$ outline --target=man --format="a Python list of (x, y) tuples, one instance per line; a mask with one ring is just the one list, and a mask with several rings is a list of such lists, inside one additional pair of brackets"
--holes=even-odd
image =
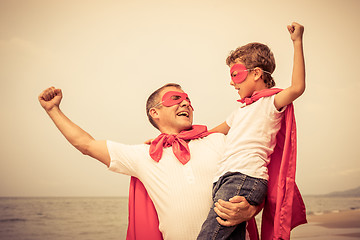
[[(168, 84), (155, 91), (149, 98), (147, 104), (147, 111), (150, 122), (162, 133), (151, 145), (126, 145), (109, 141), (102, 141), (96, 140), (65, 116), (59, 107), (62, 97), (62, 91), (53, 87), (47, 89), (39, 95), (40, 103), (60, 131), (72, 145), (81, 152), (94, 158), (108, 166), (110, 170), (136, 177), (141, 180), (154, 204), (159, 218), (159, 227), (164, 239), (195, 239), (198, 233), (211, 205), (211, 194), (213, 175), (224, 148), (224, 135), (217, 133), (209, 134), (204, 126), (193, 126), (193, 109), (189, 99), (178, 84)], [(218, 219), (221, 224), (228, 225), (235, 225), (254, 216), (258, 209), (249, 205), (244, 199), (238, 197), (232, 200), (236, 203), (221, 201), (215, 210), (222, 219)]]

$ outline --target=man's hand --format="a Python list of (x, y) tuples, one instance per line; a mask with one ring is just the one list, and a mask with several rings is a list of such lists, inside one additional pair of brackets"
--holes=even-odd
[(151, 144), (154, 139), (148, 139), (150, 140), (146, 140), (144, 143), (144, 144), (151, 145)]
[(52, 110), (55, 106), (58, 107), (59, 107), (62, 98), (62, 94), (61, 89), (57, 89), (54, 87), (50, 87), (42, 92), (38, 97), (38, 99), (42, 107), (48, 112)]
[(291, 23), (293, 24), (287, 26), (287, 28), (290, 34), (291, 38), (293, 42), (300, 41), (302, 41), (303, 31), (304, 33), (304, 27), (301, 25), (295, 22)]
[(214, 211), (218, 214), (217, 220), (221, 225), (226, 226), (234, 226), (242, 222), (247, 221), (254, 217), (261, 209), (261, 206), (251, 206), (248, 202), (244, 197), (240, 196), (236, 196), (227, 201), (225, 201), (220, 199), (215, 205)]

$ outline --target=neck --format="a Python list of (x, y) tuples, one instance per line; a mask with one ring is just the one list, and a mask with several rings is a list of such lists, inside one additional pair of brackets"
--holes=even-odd
[(262, 84), (258, 84), (255, 88), (255, 92), (256, 90), (257, 92), (268, 88), (266, 87), (265, 83), (262, 82)]
[(162, 134), (176, 135), (183, 131), (189, 130), (191, 128), (186, 129), (188, 128), (180, 129), (173, 129), (161, 128), (159, 129)]

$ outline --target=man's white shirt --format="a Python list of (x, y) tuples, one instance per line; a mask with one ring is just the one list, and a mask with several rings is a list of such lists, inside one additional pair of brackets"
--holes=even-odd
[(171, 147), (164, 149), (161, 160), (157, 162), (152, 159), (149, 154), (149, 145), (128, 145), (107, 141), (107, 145), (111, 160), (109, 168), (112, 171), (136, 177), (143, 183), (147, 191), (155, 206), (159, 219), (159, 228), (163, 235), (164, 239), (196, 239), (202, 224), (205, 220), (212, 203), (212, 190), (213, 178), (218, 167), (218, 164), (224, 153), (225, 139), (225, 135), (218, 133), (214, 133), (204, 138), (193, 140), (189, 142), (189, 146), (191, 157), (190, 161), (184, 165), (176, 158)]

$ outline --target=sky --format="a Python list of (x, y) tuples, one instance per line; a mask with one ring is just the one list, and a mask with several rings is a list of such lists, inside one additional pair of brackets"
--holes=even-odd
[(274, 53), (277, 66), (273, 76), (278, 87), (284, 88), (290, 85), (293, 59), (293, 46), (286, 26), (295, 21), (305, 26), (304, 43), (307, 88), (304, 94), (294, 102), (297, 125), (298, 151), (296, 180), (302, 194), (321, 194), (358, 187), (360, 180), (360, 149), (359, 145), (360, 127), (359, 104), (356, 99), (360, 91), (359, 70), (360, 43), (359, 21), (360, 1), (352, 0), (247, 1), (237, 0), (183, 0), (179, 1), (157, 0), (152, 1), (140, 0), (131, 1), (119, 0), (79, 1), (31, 0), (1, 0), (0, 5), (0, 108), (1, 112), (0, 137), (0, 196), (124, 196), (128, 194), (129, 177), (111, 172), (102, 164), (79, 152), (69, 144), (56, 128), (38, 102), (37, 97), (46, 88), (52, 86), (63, 89), (63, 98), (60, 108), (70, 119), (99, 140), (111, 140), (129, 144), (139, 144), (160, 134), (148, 122), (145, 111), (145, 102), (148, 96), (159, 87), (170, 82), (179, 83), (189, 95), (195, 110), (194, 124), (206, 124), (209, 129), (222, 123), (237, 105), (238, 94), (230, 84), (229, 70), (224, 61), (231, 50), (250, 42), (260, 42), (268, 45)]

